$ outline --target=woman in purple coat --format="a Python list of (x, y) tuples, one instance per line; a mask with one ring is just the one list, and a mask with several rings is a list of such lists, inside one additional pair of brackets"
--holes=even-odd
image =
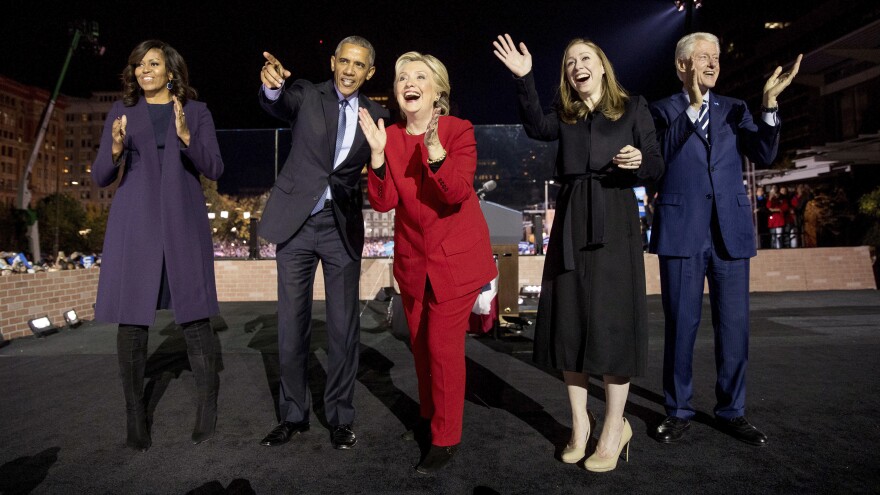
[(198, 408), (192, 440), (195, 445), (213, 436), (216, 421), (218, 380), (216, 351), (209, 317), (219, 313), (214, 276), (211, 232), (199, 175), (215, 181), (224, 171), (212, 117), (205, 104), (193, 100), (197, 93), (189, 85), (187, 64), (176, 50), (162, 41), (148, 40), (135, 47), (122, 74), (124, 99), (115, 103), (107, 116), (98, 155), (92, 167), (93, 180), (101, 187), (109, 186), (122, 176), (109, 214), (95, 311), (97, 320), (118, 323), (117, 349), (127, 413), (127, 446), (144, 452), (151, 446), (150, 425), (142, 396), (147, 351), (148, 327), (154, 323), (156, 309), (174, 309), (175, 321), (183, 327), (189, 361), (198, 390)]

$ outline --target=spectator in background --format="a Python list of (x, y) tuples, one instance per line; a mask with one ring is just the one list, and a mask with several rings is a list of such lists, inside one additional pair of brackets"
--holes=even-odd
[(767, 223), (769, 215), (766, 205), (767, 201), (767, 197), (763, 186), (758, 186), (755, 191), (755, 195), (753, 203), (756, 217), (756, 221), (759, 243), (759, 248), (765, 248), (769, 247), (769, 232)]
[(768, 230), (770, 234), (771, 248), (776, 249), (780, 249), (783, 245), (782, 238), (789, 206), (785, 200), (775, 188), (771, 188), (769, 196), (766, 204), (768, 212), (767, 223)]
[(793, 198), (793, 196), (789, 191), (788, 187), (783, 185), (779, 189), (779, 197), (786, 205), (784, 216), (784, 222), (782, 238), (782, 247), (797, 247), (797, 235), (795, 223), (794, 210), (796, 202)]
[(794, 223), (797, 234), (797, 246), (804, 246), (804, 221), (805, 211), (808, 203), (812, 198), (812, 194), (810, 188), (807, 184), (798, 184), (795, 189), (795, 192), (793, 198), (796, 205), (794, 208), (794, 213), (795, 221)]

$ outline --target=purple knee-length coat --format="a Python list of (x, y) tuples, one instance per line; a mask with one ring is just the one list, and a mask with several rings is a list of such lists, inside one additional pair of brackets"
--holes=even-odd
[[(186, 148), (178, 138), (173, 120), (168, 126), (161, 168), (153, 128), (145, 99), (141, 98), (135, 106), (127, 107), (117, 101), (108, 113), (97, 157), (92, 167), (92, 178), (101, 188), (109, 185), (124, 174), (111, 205), (105, 238), (94, 318), (101, 321), (139, 325), (153, 325), (161, 283), (163, 259), (165, 263), (175, 319), (179, 324), (219, 314), (215, 283), (211, 231), (204, 197), (199, 178), (200, 174), (214, 181), (222, 174), (224, 168), (217, 141), (212, 116), (204, 103), (189, 100), (184, 107), (185, 118), (191, 135), (190, 145)], [(117, 168), (112, 159), (112, 122), (121, 115), (127, 116), (124, 157)]]

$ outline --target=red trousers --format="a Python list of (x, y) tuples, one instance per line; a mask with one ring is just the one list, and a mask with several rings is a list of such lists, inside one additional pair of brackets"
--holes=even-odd
[(431, 421), (432, 444), (443, 447), (459, 444), (461, 439), (466, 378), (464, 344), (470, 315), (479, 291), (438, 304), (431, 286), (427, 283), (424, 300), (420, 301), (401, 293), (410, 333), (411, 343), (418, 383), (421, 416)]

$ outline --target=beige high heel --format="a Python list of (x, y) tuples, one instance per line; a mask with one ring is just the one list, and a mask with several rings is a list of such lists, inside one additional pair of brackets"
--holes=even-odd
[(625, 461), (628, 462), (629, 446), (632, 436), (632, 430), (626, 418), (623, 418), (623, 427), (617, 453), (613, 457), (607, 458), (599, 457), (598, 452), (594, 452), (585, 462), (585, 467), (588, 471), (595, 472), (607, 472), (615, 469), (621, 454), (625, 449)]
[(596, 422), (595, 418), (590, 410), (588, 410), (588, 422), (590, 427), (584, 447), (573, 447), (567, 444), (563, 450), (561, 456), (562, 463), (574, 464), (583, 459), (586, 455), (586, 451), (589, 445), (590, 441)]

